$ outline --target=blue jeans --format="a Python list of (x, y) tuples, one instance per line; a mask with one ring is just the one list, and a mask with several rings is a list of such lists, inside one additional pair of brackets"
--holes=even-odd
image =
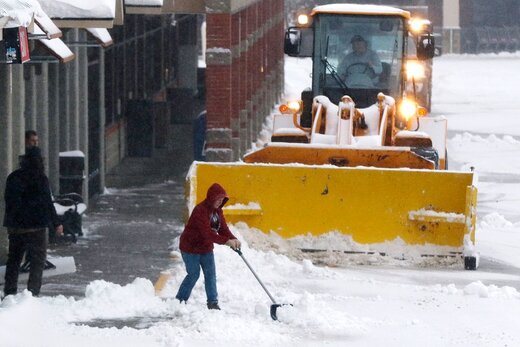
[(203, 269), (205, 289), (208, 303), (218, 303), (218, 296), (216, 284), (216, 271), (214, 257), (214, 253), (212, 252), (201, 254), (196, 254), (184, 252), (181, 252), (184, 263), (186, 268), (187, 274), (180, 286), (176, 298), (181, 301), (186, 301), (190, 298), (191, 292), (197, 281), (200, 275), (200, 269)]

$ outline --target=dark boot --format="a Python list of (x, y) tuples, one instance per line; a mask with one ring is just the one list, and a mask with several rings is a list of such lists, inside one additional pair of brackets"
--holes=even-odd
[(218, 304), (218, 302), (214, 302), (216, 303), (208, 303), (207, 305), (208, 309), (212, 310), (212, 309), (216, 310), (220, 310), (220, 308)]

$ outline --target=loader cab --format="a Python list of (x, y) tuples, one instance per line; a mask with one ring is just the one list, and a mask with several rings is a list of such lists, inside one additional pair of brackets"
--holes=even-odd
[[(291, 56), (304, 57), (312, 57), (313, 62), (312, 75), (312, 88), (302, 93), (304, 108), (301, 121), (303, 126), (311, 126), (310, 114), (304, 110), (316, 95), (326, 95), (332, 102), (337, 104), (343, 95), (350, 95), (355, 102), (357, 107), (364, 108), (376, 103), (379, 91), (398, 99), (404, 91), (403, 66), (407, 44), (408, 33), (406, 24), (407, 18), (398, 14), (382, 14), (378, 15), (357, 13), (318, 13), (312, 17), (312, 24), (304, 28), (289, 28), (286, 33), (285, 42), (285, 53)], [(366, 50), (370, 55), (363, 56), (357, 51), (360, 45), (364, 45)], [(360, 39), (365, 42), (361, 43), (355, 42)]]
[[(314, 29), (313, 72), (312, 89), (314, 95), (326, 95), (332, 102), (337, 103), (343, 95), (350, 95), (358, 107), (367, 107), (377, 102), (377, 95), (380, 91), (387, 95), (396, 96), (400, 95), (402, 88), (402, 68), (404, 51), (405, 19), (399, 16), (387, 16), (335, 14), (320, 14), (314, 18)], [(358, 46), (365, 46), (365, 52), (358, 53)]]

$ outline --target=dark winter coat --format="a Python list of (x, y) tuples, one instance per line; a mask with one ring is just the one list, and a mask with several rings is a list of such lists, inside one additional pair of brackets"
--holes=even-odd
[(27, 170), (19, 169), (10, 174), (6, 180), (5, 195), (5, 212), (3, 225), (8, 228), (19, 229), (32, 229), (52, 227), (57, 227), (59, 223), (53, 203), (48, 180), (45, 175), (35, 176), (31, 175)]
[[(225, 221), (222, 208), (228, 199), (226, 192), (219, 184), (215, 183), (208, 189), (206, 199), (194, 208), (182, 234), (181, 234), (179, 247), (181, 251), (189, 253), (202, 254), (211, 252), (214, 248), (214, 243), (221, 244), (225, 244), (228, 240), (236, 238), (230, 231)], [(215, 232), (212, 228), (212, 214), (218, 215), (219, 222)], [(222, 205), (216, 209), (213, 208), (213, 203), (220, 198), (224, 198)], [(215, 229), (215, 222), (213, 226)]]

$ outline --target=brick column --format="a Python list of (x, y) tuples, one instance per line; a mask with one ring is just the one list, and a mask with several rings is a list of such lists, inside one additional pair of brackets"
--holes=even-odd
[(256, 139), (265, 118), (269, 113), (275, 99), (279, 98), (280, 89), (279, 82), (284, 77), (278, 75), (283, 72), (283, 2), (276, 0), (207, 0), (206, 4), (207, 16), (206, 86), (207, 90), (207, 157), (209, 161), (227, 161), (239, 159)]
[(239, 68), (241, 77), (239, 83), (239, 120), (240, 142), (241, 151), (247, 150), (247, 137), (248, 139), (247, 125), (249, 114), (248, 108), (249, 92), (249, 62), (250, 58), (248, 50), (249, 49), (248, 30), (248, 9), (243, 9), (240, 13), (240, 37), (241, 39), (239, 44), (240, 48)]
[(231, 31), (232, 57), (233, 61), (232, 65), (231, 78), (232, 78), (231, 85), (233, 93), (231, 99), (231, 120), (232, 140), (233, 160), (235, 161), (239, 160), (245, 149), (241, 147), (240, 120), (239, 116), (240, 114), (240, 81), (241, 77), (240, 70), (240, 41), (241, 37), (240, 28), (240, 22), (241, 18), (239, 13), (232, 14), (231, 23)]
[(206, 4), (207, 14), (206, 18), (207, 26), (206, 77), (207, 101), (207, 131), (206, 135), (207, 147), (206, 156), (208, 161), (229, 161), (233, 160), (232, 141), (231, 118), (232, 108), (231, 104), (232, 92), (232, 39), (232, 16), (230, 12), (231, 0), (207, 0)]
[(255, 117), (254, 110), (255, 79), (256, 78), (255, 61), (257, 58), (254, 51), (255, 47), (255, 42), (254, 33), (256, 26), (256, 12), (254, 6), (250, 6), (247, 11), (247, 37), (248, 49), (247, 53), (248, 57), (248, 68), (246, 104), (247, 112), (247, 117), (244, 125), (246, 130), (247, 138), (245, 139), (246, 143), (251, 143), (253, 129), (252, 124)]

